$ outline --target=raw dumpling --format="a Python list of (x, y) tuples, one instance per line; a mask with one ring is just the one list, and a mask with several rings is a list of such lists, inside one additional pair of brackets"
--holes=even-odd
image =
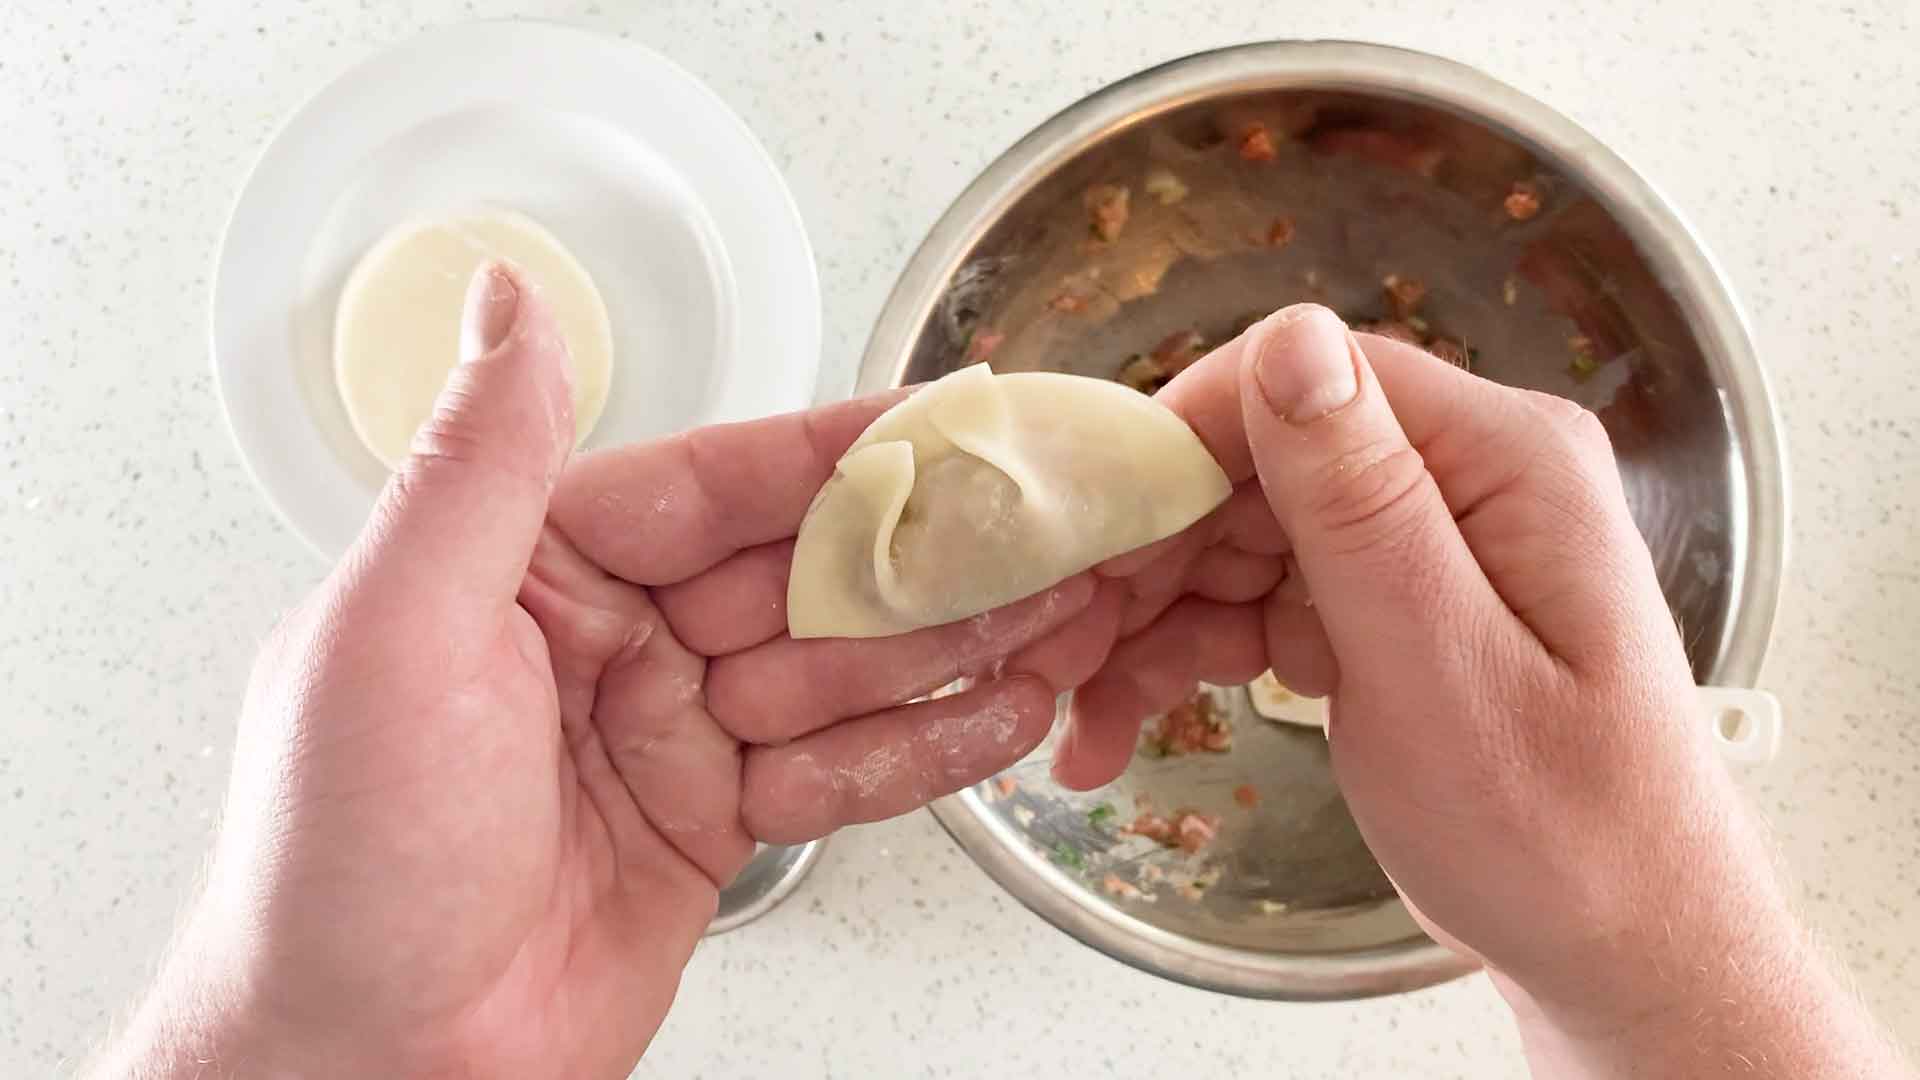
[(1165, 406), (1109, 381), (1049, 372), (996, 375), (983, 363), (950, 374), (880, 415), (847, 451), (810, 506), (797, 537), (788, 594), (788, 624), (793, 637), (881, 637), (965, 618), (1027, 596), (1106, 559), (1178, 532), (1227, 499), (1232, 484), (1189, 427)]
[(505, 259), (524, 269), (551, 305), (568, 349), (571, 366), (577, 443), (593, 428), (607, 399), (612, 358), (612, 336), (607, 308), (587, 271), (550, 231), (523, 215), (503, 210), (486, 210), (440, 220), (404, 224), (384, 236), (356, 265), (343, 288), (334, 329), (334, 367), (337, 386), (353, 429), (370, 451), (391, 469), (406, 461), (414, 432), (428, 416), (457, 359), (463, 303), (472, 274), (488, 259)]

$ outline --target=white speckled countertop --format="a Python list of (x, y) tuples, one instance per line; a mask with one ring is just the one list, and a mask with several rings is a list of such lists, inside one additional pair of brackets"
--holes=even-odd
[[(227, 767), (232, 717), (256, 640), (322, 570), (254, 493), (226, 437), (207, 365), (208, 270), (235, 185), (270, 131), (303, 97), (360, 57), (425, 25), (506, 13), (562, 19), (645, 40), (706, 78), (758, 131), (795, 187), (825, 278), (826, 391), (844, 392), (870, 323), (911, 248), (952, 196), (993, 155), (1060, 105), (1142, 66), (1205, 47), (1269, 37), (1350, 37), (1416, 46), (1471, 62), (1566, 111), (1633, 161), (1694, 220), (1751, 312), (1786, 422), (1794, 485), (1793, 561), (1765, 683), (1785, 699), (1791, 729), (1785, 759), (1754, 781), (1807, 915), (1904, 1043), (1920, 1044), (1920, 453), (1920, 62), (1920, 15), (1908, 0), (1687, 3), (1290, 4), (1261, 0), (1116, 5), (898, 2), (801, 15), (778, 3), (362, 3), (334, 0), (73, 5), (11, 0), (0, 15), (0, 842), (0, 1075), (44, 1075), (81, 1056), (143, 982), (194, 882)], [(1293, 1006), (1231, 1000), (1153, 980), (1076, 945), (1006, 898), (921, 814), (839, 836), (802, 892), (769, 918), (703, 946), (640, 1077), (1284, 1075), (1298, 1077), (1521, 1076), (1517, 1040), (1482, 979), (1375, 1003)]]

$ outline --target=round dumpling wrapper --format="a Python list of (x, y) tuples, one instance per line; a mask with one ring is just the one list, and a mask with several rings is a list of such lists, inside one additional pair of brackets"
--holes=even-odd
[(607, 307), (587, 271), (550, 231), (525, 216), (507, 210), (491, 209), (447, 218), (409, 223), (393, 229), (365, 254), (347, 278), (335, 316), (333, 361), (336, 383), (352, 427), (368, 450), (392, 469), (406, 461), (414, 433), (429, 416), (457, 358), (465, 293), (474, 274), (486, 261), (503, 259), (523, 269), (551, 306), (569, 353), (577, 443), (591, 431), (607, 401), (612, 361), (612, 333)]

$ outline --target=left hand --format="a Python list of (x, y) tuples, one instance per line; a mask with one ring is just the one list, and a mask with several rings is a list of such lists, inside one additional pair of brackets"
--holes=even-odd
[[(761, 842), (794, 843), (909, 810), (1007, 767), (1041, 741), (1053, 718), (1055, 693), (1090, 676), (1115, 636), (1122, 592), (1081, 574), (1038, 596), (971, 620), (880, 641), (794, 640), (785, 635), (785, 585), (795, 528), (843, 450), (897, 395), (688, 434), (568, 461), (573, 431), (564, 347), (540, 293), (516, 273), (489, 267), (476, 277), (467, 305), (462, 364), (354, 547), (264, 647), (243, 708), (231, 790), (208, 883), (152, 996), (106, 1067), (116, 1075), (456, 1075), (625, 1077), (661, 1022), (717, 897)], [(903, 705), (965, 673), (981, 680), (964, 694)]]

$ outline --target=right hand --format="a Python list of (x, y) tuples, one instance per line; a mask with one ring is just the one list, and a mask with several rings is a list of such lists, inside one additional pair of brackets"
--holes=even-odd
[[(1184, 373), (1158, 396), (1191, 424), (1241, 490), (1227, 506), (1189, 532), (1101, 568), (1133, 584), (1125, 638), (1076, 698), (1074, 720), (1054, 764), (1061, 782), (1084, 789), (1112, 779), (1130, 756), (1140, 721), (1191, 693), (1195, 681), (1237, 683), (1269, 666), (1295, 690), (1333, 698), (1329, 737), (1335, 776), (1374, 855), (1434, 935), (1491, 966), (1518, 1007), (1539, 1009), (1572, 1038), (1623, 1039), (1717, 988), (1742, 964), (1776, 970), (1802, 962), (1800, 952), (1771, 950), (1774, 939), (1797, 941), (1762, 844), (1695, 714), (1690, 667), (1621, 487), (1607, 436), (1594, 415), (1566, 400), (1486, 382), (1400, 342), (1354, 335), (1327, 309), (1303, 304), (1277, 313)], [(1221, 585), (1231, 564), (1252, 588)]]

